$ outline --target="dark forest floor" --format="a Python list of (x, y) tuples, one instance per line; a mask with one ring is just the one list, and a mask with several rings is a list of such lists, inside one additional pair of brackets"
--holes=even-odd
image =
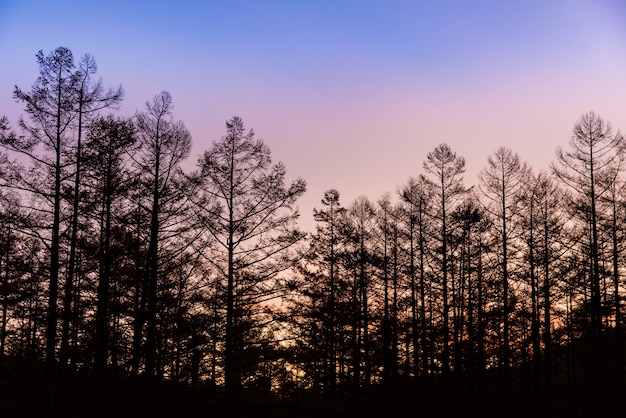
[[(507, 389), (500, 379), (487, 377), (479, 387), (476, 382), (466, 382), (463, 388), (450, 386), (444, 391), (440, 382), (432, 381), (418, 385), (399, 382), (392, 387), (373, 386), (367, 391), (361, 390), (358, 397), (351, 395), (339, 396), (331, 401), (304, 389), (281, 398), (274, 394), (244, 393), (240, 399), (232, 404), (229, 416), (236, 418), (346, 418), (350, 417), (375, 418), (405, 417), (444, 418), (478, 416), (482, 418), (524, 418), (528, 417), (573, 418), (595, 416), (619, 410), (626, 411), (626, 404), (622, 404), (626, 387), (609, 382), (591, 398), (588, 387), (573, 391), (557, 384), (552, 392), (551, 407), (547, 409), (545, 396), (540, 396), (527, 381), (513, 384)], [(226, 416), (222, 394), (214, 388), (161, 383), (150, 385), (119, 375), (108, 382), (104, 404), (99, 404), (97, 391), (90, 374), (66, 373), (53, 402), (43, 394), (43, 365), (22, 360), (6, 359), (0, 370), (0, 418), (56, 417), (71, 418), (101, 417), (206, 418)], [(55, 405), (54, 414), (47, 405)]]

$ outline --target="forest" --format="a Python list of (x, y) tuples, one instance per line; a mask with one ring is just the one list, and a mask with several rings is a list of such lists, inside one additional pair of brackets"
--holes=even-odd
[(16, 86), (13, 95), (25, 113), (16, 121), (0, 117), (0, 412), (3, 417), (43, 416), (260, 417), (377, 417), (388, 414), (415, 417), (594, 417), (621, 407), (624, 388), (623, 305), (626, 262), (626, 144), (621, 133), (594, 111), (572, 121), (571, 141), (558, 149), (549, 171), (536, 171), (507, 146), (488, 156), (475, 185), (464, 185), (465, 160), (444, 142), (424, 156), (421, 172), (403, 182), (395, 190), (372, 200), (365, 195), (344, 204), (338, 189), (327, 189), (314, 212), (314, 232), (300, 230), (297, 201), (306, 191), (305, 179), (287, 180), (286, 165), (273, 161), (269, 147), (237, 115), (225, 122), (225, 134), (202, 153), (192, 171), (181, 168), (192, 147), (191, 133), (173, 113), (173, 97), (165, 90), (147, 101), (143, 110), (129, 117), (116, 114), (125, 95), (122, 86), (106, 88), (89, 53), (76, 60), (71, 50), (61, 47), (35, 55), (40, 74), (28, 91)]

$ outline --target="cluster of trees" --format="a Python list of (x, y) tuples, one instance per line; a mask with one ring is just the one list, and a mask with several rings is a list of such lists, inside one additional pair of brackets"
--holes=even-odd
[(184, 174), (179, 165), (190, 153), (191, 137), (183, 123), (172, 118), (173, 101), (169, 93), (163, 91), (146, 104), (145, 110), (128, 119), (103, 113), (121, 103), (123, 88), (106, 90), (96, 77), (96, 63), (89, 54), (75, 64), (72, 51), (61, 47), (47, 55), (37, 53), (40, 75), (28, 93), (16, 87), (13, 97), (24, 104), (28, 119), (19, 119), (20, 135), (11, 131), (6, 117), (2, 121), (1, 142), (6, 151), (2, 155), (2, 264), (2, 324), (0, 357), (10, 354), (45, 360), (45, 392), (53, 394), (62, 384), (63, 370), (92, 369), (104, 402), (107, 369), (142, 376), (148, 383), (164, 379), (197, 383), (202, 379), (223, 382), (227, 393), (237, 395), (243, 379), (241, 368), (244, 347), (239, 330), (244, 319), (256, 314), (245, 310), (275, 298), (279, 291), (272, 278), (295, 263), (290, 248), (304, 237), (296, 228), (297, 212), (291, 207), (307, 186), (300, 178), (286, 185), (284, 164), (273, 164), (269, 148), (235, 116), (226, 123), (227, 134), (200, 157), (197, 171)]
[(142, 379), (148, 386), (162, 380), (222, 388), (227, 409), (244, 390), (287, 396), (304, 391), (322, 394), (327, 399), (361, 399), (376, 387), (436, 388), (456, 403), (479, 395), (493, 378), (503, 396), (519, 388), (521, 372), (534, 409), (550, 411), (554, 386), (565, 387), (572, 396), (586, 390), (585, 408), (597, 408), (609, 384), (620, 384), (623, 376), (622, 312), (626, 199), (623, 176), (624, 140), (602, 117), (589, 111), (576, 122), (568, 149), (558, 149), (551, 172), (536, 172), (505, 146), (491, 154), (474, 187), (463, 185), (465, 162), (445, 142), (426, 155), (422, 174), (373, 202), (363, 195), (344, 207), (337, 189), (327, 190), (314, 214), (317, 229), (308, 235), (298, 229), (296, 201), (307, 189), (302, 178), (287, 184), (285, 165), (272, 162), (269, 148), (237, 116), (226, 122), (226, 134), (201, 155), (194, 172), (184, 172), (179, 165), (190, 153), (192, 138), (182, 122), (173, 119), (173, 100), (163, 91), (131, 118), (113, 115), (123, 96), (122, 88), (104, 89), (93, 57), (86, 55), (75, 63), (72, 51), (61, 47), (48, 54), (37, 53), (40, 75), (30, 90), (14, 89), (14, 99), (23, 104), (27, 118), (18, 120), (19, 134), (12, 130), (7, 118), (0, 119), (0, 263), (0, 361), (9, 356), (45, 361), (45, 391), (52, 405), (67, 371), (89, 370), (96, 379), (100, 402), (106, 402), (107, 376), (114, 372)]
[[(568, 402), (592, 412), (607, 399), (608, 388), (619, 387), (623, 378), (622, 312), (624, 259), (623, 252), (625, 201), (622, 167), (625, 158), (623, 137), (599, 116), (590, 111), (575, 123), (569, 150), (558, 149), (551, 173), (536, 173), (511, 150), (502, 146), (489, 156), (474, 188), (463, 185), (464, 160), (443, 143), (427, 154), (422, 174), (400, 186), (394, 203), (388, 194), (374, 202), (362, 196), (344, 208), (335, 189), (324, 194), (322, 209), (314, 211), (317, 227), (293, 285), (292, 311), (300, 358), (310, 359), (304, 365), (307, 384), (333, 397), (339, 393), (358, 396), (375, 383), (393, 387), (396, 381), (419, 382), (422, 391), (434, 385), (457, 402), (478, 397), (487, 389), (487, 379), (495, 379), (498, 393), (506, 399), (514, 390), (529, 402), (528, 407), (549, 415), (555, 385), (569, 394)], [(575, 398), (582, 391), (586, 397)]]

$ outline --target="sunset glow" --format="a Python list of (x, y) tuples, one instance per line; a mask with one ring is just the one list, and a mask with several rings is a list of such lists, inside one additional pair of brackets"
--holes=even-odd
[(567, 144), (573, 124), (582, 113), (593, 109), (617, 128), (626, 127), (623, 104), (626, 93), (626, 30), (621, 23), (626, 11), (619, 1), (479, 2), (383, 2), (368, 1), (312, 2), (146, 2), (93, 2), (64, 1), (54, 8), (45, 1), (4, 1), (0, 3), (0, 55), (4, 64), (0, 70), (0, 110), (14, 121), (22, 109), (11, 99), (13, 86), (28, 87), (36, 75), (35, 52), (67, 45), (77, 56), (90, 52), (95, 57), (106, 85), (123, 84), (127, 93), (120, 113), (132, 114), (157, 92), (167, 89), (174, 97), (176, 116), (183, 120), (192, 133), (195, 148), (187, 164), (195, 167), (196, 156), (222, 135), (225, 120), (236, 114), (270, 146), (275, 159), (285, 162), (290, 176), (302, 176), (310, 185), (300, 204), (303, 225), (311, 225), (311, 212), (327, 188), (338, 188), (345, 203), (362, 194), (374, 199), (419, 173), (426, 153), (444, 141), (467, 159), (466, 183), (473, 184), (489, 153), (502, 144), (510, 147), (537, 169), (547, 168), (557, 146)]

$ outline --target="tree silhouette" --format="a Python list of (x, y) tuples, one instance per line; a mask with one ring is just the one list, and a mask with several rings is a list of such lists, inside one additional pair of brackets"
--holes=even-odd
[(585, 370), (592, 394), (587, 398), (589, 410), (594, 410), (601, 379), (599, 373), (603, 366), (603, 359), (606, 353), (600, 340), (603, 327), (600, 242), (600, 218), (603, 212), (601, 208), (601, 197), (606, 195), (613, 185), (614, 177), (608, 174), (614, 166), (620, 166), (624, 155), (623, 137), (619, 132), (614, 134), (611, 125), (592, 111), (582, 115), (575, 124), (570, 142), (570, 151), (558, 148), (556, 154), (557, 162), (551, 167), (557, 178), (573, 191), (573, 196), (577, 198), (579, 219), (589, 226), (587, 257), (589, 268), (589, 316), (587, 326), (587, 338), (589, 349), (586, 360)]
[[(211, 238), (209, 251), (211, 255), (208, 259), (226, 284), (226, 320), (224, 358), (224, 382), (225, 396), (228, 409), (241, 390), (242, 347), (240, 338), (243, 329), (238, 329), (241, 320), (242, 310), (249, 307), (240, 303), (260, 303), (274, 292), (269, 287), (279, 274), (295, 264), (289, 249), (304, 238), (304, 234), (296, 229), (296, 221), (300, 213), (293, 206), (306, 189), (305, 180), (298, 179), (285, 186), (286, 169), (282, 162), (272, 165), (270, 150), (261, 140), (255, 139), (253, 131), (245, 132), (243, 121), (238, 117), (234, 117), (225, 123), (227, 132), (221, 140), (215, 141), (199, 160), (199, 193), (204, 198), (198, 206), (207, 232)], [(243, 293), (257, 295), (253, 298), (245, 299)]]
[(73, 76), (75, 78), (74, 87), (76, 91), (76, 102), (74, 106), (76, 114), (76, 137), (74, 161), (75, 166), (73, 190), (69, 256), (65, 284), (63, 303), (63, 314), (61, 344), (59, 356), (61, 365), (65, 366), (67, 361), (69, 345), (70, 323), (73, 316), (72, 311), (72, 303), (74, 278), (76, 267), (76, 252), (78, 241), (78, 228), (81, 185), (81, 168), (83, 149), (82, 143), (84, 127), (96, 113), (106, 108), (115, 108), (123, 98), (123, 91), (121, 86), (114, 90), (110, 89), (105, 92), (101, 80), (93, 80), (98, 67), (92, 55), (86, 54), (79, 61), (78, 68)]
[(159, 282), (159, 248), (162, 240), (165, 205), (171, 204), (176, 191), (174, 181), (179, 165), (189, 154), (191, 147), (191, 136), (181, 121), (174, 121), (172, 116), (173, 100), (169, 92), (163, 91), (146, 104), (146, 110), (137, 114), (135, 118), (136, 131), (141, 152), (134, 159), (138, 169), (141, 183), (149, 192), (149, 202), (141, 208), (150, 215), (149, 242), (146, 258), (145, 275), (141, 292), (141, 302), (136, 320), (134, 350), (134, 364), (133, 369), (137, 372), (143, 326), (147, 324), (145, 348), (145, 373), (150, 378), (154, 377), (156, 372), (157, 328), (157, 289)]
[[(43, 187), (35, 173), (25, 177), (16, 172), (12, 186), (22, 190), (36, 194), (49, 203), (51, 218), (49, 222), (50, 234), (46, 239), (49, 247), (50, 261), (48, 285), (48, 298), (46, 336), (46, 360), (45, 391), (51, 393), (51, 381), (52, 368), (56, 360), (59, 276), (60, 262), (61, 190), (64, 164), (63, 155), (69, 144), (69, 132), (75, 116), (74, 107), (76, 100), (76, 79), (74, 75), (74, 59), (71, 50), (60, 46), (46, 56), (41, 50), (35, 55), (39, 68), (39, 76), (28, 93), (16, 86), (13, 95), (16, 100), (25, 104), (25, 110), (30, 119), (30, 123), (20, 117), (19, 124), (25, 135), (4, 137), (3, 145), (10, 150), (23, 154), (32, 161), (34, 170), (38, 169), (51, 178), (51, 191)], [(39, 155), (41, 149), (45, 154)]]
[(438, 268), (437, 274), (442, 288), (441, 300), (442, 304), (442, 332), (443, 336), (441, 358), (441, 365), (444, 378), (444, 384), (447, 384), (447, 380), (450, 370), (450, 329), (449, 325), (450, 313), (449, 284), (450, 262), (449, 234), (450, 235), (449, 217), (459, 198), (466, 190), (463, 184), (462, 174), (465, 170), (465, 159), (457, 156), (446, 143), (439, 145), (432, 151), (428, 153), (423, 167), (428, 176), (424, 179), (432, 186), (435, 195), (433, 202), (433, 219), (437, 226), (438, 231), (435, 237), (439, 246), (436, 250), (437, 256), (435, 261)]
[(90, 126), (87, 145), (88, 152), (86, 156), (90, 182), (93, 189), (94, 201), (97, 206), (97, 221), (99, 233), (97, 249), (98, 273), (97, 298), (95, 320), (94, 373), (97, 383), (100, 406), (102, 406), (106, 392), (105, 381), (105, 375), (109, 354), (110, 286), (111, 288), (113, 258), (112, 251), (114, 211), (116, 205), (129, 183), (128, 176), (124, 171), (124, 156), (135, 142), (134, 127), (131, 121), (109, 117), (96, 120)]
[(512, 244), (516, 237), (514, 227), (520, 225), (516, 218), (519, 214), (522, 194), (528, 183), (528, 169), (525, 163), (521, 162), (519, 156), (508, 148), (500, 147), (487, 160), (487, 167), (482, 170), (479, 175), (480, 182), (479, 187), (487, 201), (485, 207), (488, 213), (495, 218), (493, 223), (497, 231), (497, 239), (500, 243), (501, 250), (500, 259), (500, 270), (502, 286), (502, 319), (503, 337), (502, 354), (500, 360), (500, 365), (504, 374), (508, 373), (511, 353), (510, 340), (510, 334), (511, 322), (510, 317), (511, 309), (509, 300), (510, 294), (510, 272), (512, 261), (510, 256)]

